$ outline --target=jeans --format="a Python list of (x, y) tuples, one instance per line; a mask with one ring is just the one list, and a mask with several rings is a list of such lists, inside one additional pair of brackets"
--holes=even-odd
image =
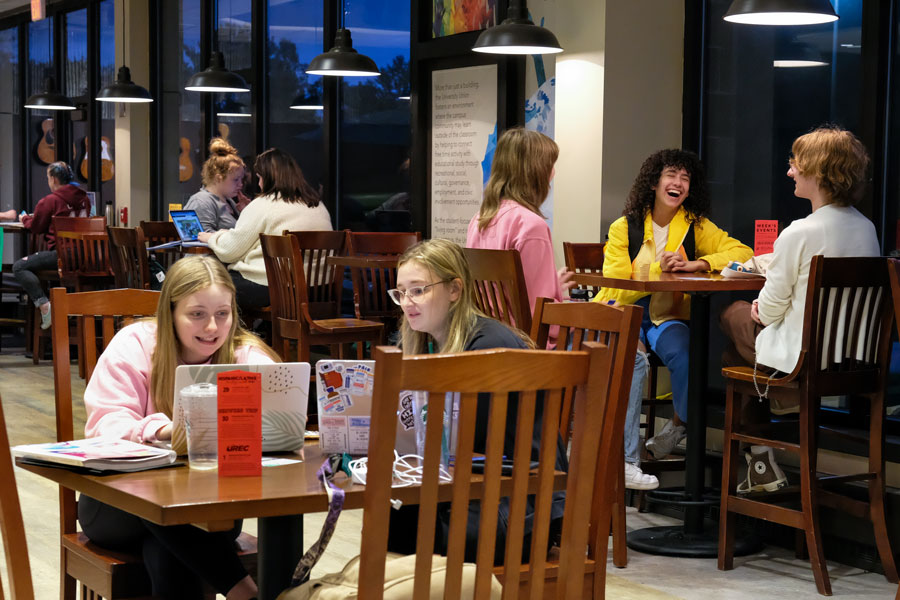
[(624, 443), (624, 453), (626, 462), (636, 465), (640, 465), (640, 422), (643, 386), (649, 370), (649, 362), (645, 353), (638, 350), (636, 354), (627, 410), (625, 420)]
[(85, 534), (97, 545), (113, 550), (121, 551), (140, 552), (152, 584), (153, 595), (168, 600), (199, 600), (204, 597), (202, 584), (205, 580), (219, 593), (224, 595), (247, 575), (234, 547), (234, 541), (240, 533), (243, 521), (237, 521), (233, 529), (222, 532), (205, 532), (191, 525), (159, 526), (82, 494), (77, 505), (79, 521)]
[[(687, 408), (689, 364), (689, 340), (690, 334), (688, 322), (673, 319), (655, 326), (650, 319), (649, 310), (650, 296), (646, 296), (634, 304), (644, 307), (641, 329), (641, 341), (657, 355), (670, 372), (674, 411), (681, 420), (687, 423)], [(633, 379), (629, 407), (636, 401), (634, 395), (640, 396), (641, 388), (636, 389)], [(626, 441), (629, 434), (626, 428)], [(637, 362), (635, 371), (637, 374)]]
[(16, 279), (37, 307), (49, 302), (36, 272), (47, 270), (56, 270), (58, 265), (58, 258), (56, 250), (47, 250), (38, 252), (24, 257), (16, 261), (13, 266), (13, 272)]

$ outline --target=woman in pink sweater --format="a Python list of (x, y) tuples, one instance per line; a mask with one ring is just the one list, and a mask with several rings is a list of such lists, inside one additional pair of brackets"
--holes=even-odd
[(564, 292), (574, 285), (571, 273), (564, 268), (556, 270), (550, 230), (540, 209), (548, 194), (559, 150), (555, 142), (543, 134), (518, 127), (506, 131), (499, 138), (495, 151), (490, 178), (486, 186), (479, 214), (473, 217), (468, 226), (466, 246), (472, 248), (508, 250), (518, 249), (522, 262), (530, 307), (533, 312), (536, 298), (545, 296), (561, 302)]
[[(87, 412), (86, 437), (106, 436), (146, 443), (171, 440), (175, 367), (181, 364), (265, 363), (279, 361), (277, 355), (263, 342), (240, 326), (235, 299), (235, 287), (223, 265), (213, 257), (194, 255), (177, 261), (168, 272), (162, 288), (156, 318), (131, 324), (118, 332), (100, 358), (83, 395)], [(98, 545), (115, 550), (141, 552), (151, 581), (154, 597), (203, 598), (203, 580), (229, 600), (246, 600), (257, 596), (257, 587), (238, 559), (233, 541), (240, 532), (240, 523), (230, 531), (213, 533), (203, 531), (190, 525), (162, 527), (141, 519), (82, 494), (78, 503), (78, 517), (85, 534)]]

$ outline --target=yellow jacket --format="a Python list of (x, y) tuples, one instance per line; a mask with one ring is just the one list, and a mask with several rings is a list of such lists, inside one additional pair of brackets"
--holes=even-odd
[[(656, 252), (651, 215), (649, 211), (645, 218), (643, 243), (634, 261), (630, 260), (628, 245), (628, 226), (626, 217), (620, 217), (610, 226), (603, 264), (603, 274), (608, 277), (629, 278), (634, 273), (646, 269), (652, 274), (661, 272), (660, 262), (656, 260)], [(743, 262), (753, 255), (752, 249), (730, 236), (706, 218), (702, 218), (694, 227), (696, 259), (708, 262), (712, 271), (719, 271), (732, 260)], [(650, 308), (650, 318), (656, 325), (672, 319), (688, 320), (690, 312), (689, 296), (681, 293), (658, 292), (651, 295)], [(665, 250), (679, 253), (687, 259), (682, 243), (690, 226), (685, 209), (680, 208), (669, 224), (669, 234)], [(616, 301), (621, 304), (633, 304), (648, 293), (603, 287), (593, 301), (601, 302)]]

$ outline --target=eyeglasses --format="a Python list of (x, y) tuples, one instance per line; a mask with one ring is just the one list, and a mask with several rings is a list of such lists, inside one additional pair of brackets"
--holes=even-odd
[(395, 304), (400, 305), (404, 296), (414, 303), (422, 299), (426, 293), (428, 289), (434, 286), (451, 281), (452, 280), (448, 279), (429, 284), (424, 286), (417, 286), (409, 288), (405, 291), (397, 289), (392, 289), (388, 290), (388, 294)]

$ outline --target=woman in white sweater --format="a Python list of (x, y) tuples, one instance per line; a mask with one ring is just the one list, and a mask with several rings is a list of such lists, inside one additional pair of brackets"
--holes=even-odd
[[(767, 272), (766, 283), (754, 303), (736, 302), (723, 311), (721, 318), (722, 329), (733, 344), (724, 357), (727, 365), (756, 365), (757, 369), (770, 373), (774, 370), (784, 373), (792, 372), (799, 358), (809, 271), (812, 257), (819, 254), (829, 257), (878, 256), (880, 252), (874, 225), (853, 206), (863, 195), (869, 158), (863, 145), (851, 132), (835, 127), (822, 127), (795, 139), (787, 175), (795, 181), (794, 196), (810, 200), (812, 213), (808, 216), (795, 221), (782, 232), (775, 243), (773, 257)], [(753, 445), (746, 457), (749, 466), (747, 477), (738, 487), (737, 492), (774, 491), (787, 484), (786, 477), (775, 461), (771, 447)], [(798, 411), (798, 407), (771, 398), (768, 407), (754, 398), (747, 398), (741, 414), (745, 423), (768, 422), (768, 413), (785, 414)]]
[(290, 155), (279, 149), (269, 149), (258, 156), (254, 166), (262, 193), (242, 211), (233, 229), (217, 231), (213, 233), (200, 232), (198, 240), (206, 242), (220, 260), (228, 265), (228, 269), (236, 288), (239, 308), (244, 311), (262, 308), (270, 304), (265, 266), (259, 237), (260, 233), (280, 235), (284, 230), (301, 231), (329, 231), (333, 229), (329, 213), (313, 188), (307, 183), (299, 166)]

